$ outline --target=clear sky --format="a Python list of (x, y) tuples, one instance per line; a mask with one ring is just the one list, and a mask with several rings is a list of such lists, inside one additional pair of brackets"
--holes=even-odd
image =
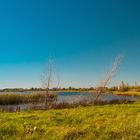
[(13, 87), (41, 87), (41, 75), (45, 70), (47, 61), (50, 55), (54, 57), (54, 75), (59, 75), (62, 86), (86, 87), (95, 86), (113, 60), (119, 53), (124, 54), (124, 59), (120, 68), (120, 70), (117, 76), (112, 82), (112, 84), (116, 84), (123, 80), (129, 83), (133, 83), (136, 81), (140, 83), (140, 0), (0, 0), (0, 88)]

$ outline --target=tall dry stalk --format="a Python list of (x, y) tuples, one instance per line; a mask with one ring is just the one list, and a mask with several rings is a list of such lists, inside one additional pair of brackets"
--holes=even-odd
[(50, 87), (51, 85), (52, 73), (53, 59), (51, 58), (49, 58), (47, 70), (47, 72), (45, 72), (42, 76), (42, 81), (43, 87), (45, 90), (45, 103), (47, 103), (47, 101), (49, 94)]
[(97, 91), (97, 94), (95, 98), (94, 97), (94, 102), (96, 102), (101, 94), (104, 93), (105, 89), (105, 88), (114, 76), (116, 76), (116, 74), (118, 70), (122, 60), (123, 56), (124, 55), (118, 55), (115, 59), (113, 63), (107, 72), (106, 72), (104, 77), (103, 78), (100, 82), (97, 88), (96, 87)]

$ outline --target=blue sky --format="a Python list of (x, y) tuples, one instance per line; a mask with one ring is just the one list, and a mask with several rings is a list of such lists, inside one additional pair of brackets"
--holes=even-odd
[(120, 70), (117, 76), (112, 82), (112, 84), (117, 84), (122, 80), (132, 84), (136, 81), (140, 83), (140, 62), (139, 64), (140, 56), (140, 1), (138, 0), (63, 0), (11, 0), (1, 0), (0, 3), (0, 88), (13, 87), (41, 87), (41, 82), (40, 78), (42, 73), (47, 69), (46, 66), (49, 56), (54, 56), (54, 76), (59, 75), (62, 87), (74, 86), (75, 87), (88, 87), (96, 85), (115, 57), (120, 53), (124, 55), (124, 59), (120, 68)]

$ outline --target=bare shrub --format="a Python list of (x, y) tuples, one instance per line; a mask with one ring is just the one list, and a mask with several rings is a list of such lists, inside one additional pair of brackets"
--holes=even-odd
[(116, 74), (121, 63), (123, 56), (122, 55), (118, 55), (115, 59), (113, 63), (109, 69), (105, 74), (103, 78), (100, 82), (98, 87), (96, 88), (97, 90), (97, 94), (95, 98), (94, 97), (94, 102), (96, 102), (101, 94), (104, 93), (104, 92), (106, 88), (106, 87), (113, 77), (117, 75)]

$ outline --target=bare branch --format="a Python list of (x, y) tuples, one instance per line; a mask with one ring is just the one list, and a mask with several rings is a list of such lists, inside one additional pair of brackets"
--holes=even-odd
[(47, 99), (49, 92), (51, 84), (52, 72), (53, 60), (50, 56), (48, 63), (47, 72), (44, 73), (41, 78), (42, 80), (43, 88), (44, 88), (46, 93), (45, 94), (45, 102), (47, 102)]
[(52, 70), (53, 62), (52, 58), (50, 58), (48, 64), (48, 71), (47, 76), (48, 74), (47, 80), (47, 82), (46, 85), (47, 83), (46, 87), (47, 91), (50, 87), (52, 75)]
[[(116, 74), (118, 71), (118, 69), (120, 65), (123, 58), (123, 55), (118, 55), (115, 59), (113, 63), (107, 72), (104, 77), (101, 81), (98, 87), (97, 88), (97, 95), (94, 100), (94, 102), (96, 102), (101, 94), (103, 93), (105, 88), (114, 76), (116, 76)], [(99, 88), (100, 87), (102, 88)]]

